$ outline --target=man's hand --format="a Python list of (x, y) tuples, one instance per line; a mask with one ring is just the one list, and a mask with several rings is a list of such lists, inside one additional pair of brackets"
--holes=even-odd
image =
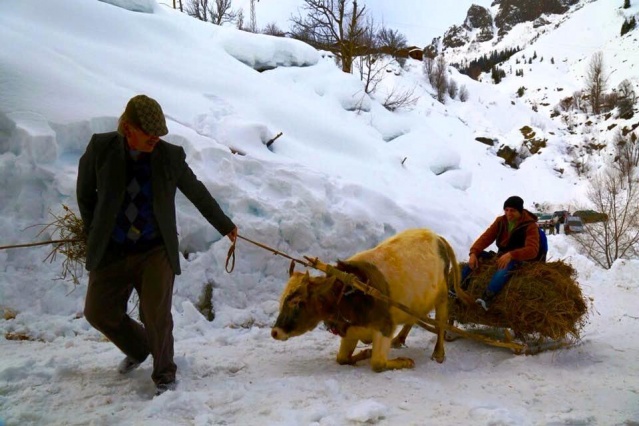
[(234, 229), (229, 232), (226, 236), (229, 238), (232, 243), (235, 243), (237, 238), (238, 233), (238, 229), (236, 226)]
[(471, 269), (472, 270), (476, 269), (479, 265), (479, 263), (477, 257), (474, 253), (471, 253), (469, 257), (469, 266)]
[(504, 255), (500, 256), (497, 260), (497, 264), (499, 269), (505, 269), (508, 264), (512, 261), (512, 257), (510, 253), (505, 253)]

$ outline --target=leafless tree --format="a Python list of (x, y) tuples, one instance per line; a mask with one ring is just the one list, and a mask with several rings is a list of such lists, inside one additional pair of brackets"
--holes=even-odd
[(202, 21), (207, 22), (209, 21), (209, 0), (191, 0), (191, 2), (187, 4), (186, 13), (190, 16)]
[(406, 37), (397, 30), (390, 29), (383, 26), (379, 31), (377, 35), (377, 41), (380, 47), (385, 51), (391, 55), (395, 56), (398, 51), (407, 47), (407, 41)]
[(236, 28), (241, 30), (244, 29), (244, 14), (243, 9), (241, 9), (237, 12), (236, 23)]
[(283, 30), (279, 28), (275, 22), (273, 22), (268, 24), (262, 29), (262, 33), (268, 35), (280, 37), (284, 37), (287, 35), (286, 34)]
[(447, 69), (447, 64), (445, 59), (443, 55), (439, 55), (436, 61), (434, 72), (434, 81), (433, 85), (437, 92), (437, 100), (442, 103), (445, 103), (446, 94), (448, 86)]
[(626, 136), (623, 135), (621, 131), (618, 131), (615, 136), (614, 140), (615, 154), (613, 166), (625, 179), (625, 185), (630, 186), (634, 185), (639, 177), (636, 172), (639, 170), (639, 142), (635, 133), (631, 133)]
[(173, 9), (179, 8), (180, 12), (184, 12), (183, 8), (183, 4), (182, 0), (173, 0)]
[(429, 57), (425, 57), (423, 60), (423, 66), (424, 74), (432, 86), (434, 86), (434, 77), (435, 61), (434, 59)]
[(405, 108), (409, 108), (415, 105), (420, 98), (415, 94), (415, 88), (410, 89), (400, 90), (395, 86), (387, 95), (382, 103), (384, 107), (390, 111), (396, 111)]
[(293, 38), (299, 38), (320, 49), (331, 51), (340, 63), (343, 71), (351, 73), (354, 58), (362, 48), (362, 40), (365, 30), (366, 6), (360, 6), (357, 0), (304, 0), (304, 6), (302, 7), (306, 14), (290, 18), (293, 24), (292, 33)]
[(364, 27), (364, 31), (361, 37), (361, 42), (369, 48), (354, 61), (359, 72), (360, 78), (364, 83), (365, 87), (364, 89), (365, 93), (370, 94), (374, 92), (377, 86), (382, 79), (387, 66), (390, 61), (386, 60), (379, 49), (379, 40), (377, 36), (376, 28), (372, 18), (368, 18), (367, 23)]
[(618, 99), (617, 106), (619, 110), (619, 118), (629, 119), (634, 116), (634, 108), (637, 102), (637, 98), (634, 89), (633, 85), (628, 79), (624, 79), (618, 86)]
[(469, 98), (469, 94), (468, 90), (465, 85), (462, 85), (459, 91), (459, 100), (462, 102), (466, 102)]
[(593, 54), (587, 70), (586, 79), (586, 88), (590, 98), (591, 107), (594, 114), (599, 114), (601, 111), (602, 98), (606, 89), (608, 77), (605, 74), (603, 53), (600, 51)]
[(232, 0), (215, 0), (215, 8), (210, 11), (211, 15), (211, 22), (217, 25), (221, 25), (225, 23), (231, 23), (235, 21), (237, 17), (237, 12), (232, 11)]
[(200, 20), (218, 25), (229, 22), (234, 22), (237, 17), (237, 13), (232, 10), (232, 0), (191, 0), (186, 9), (188, 15)]
[(616, 260), (622, 258), (639, 258), (639, 198), (638, 185), (626, 186), (627, 177), (617, 170), (610, 170), (591, 181), (591, 186), (588, 193), (588, 198), (595, 210), (607, 214), (608, 221), (587, 224), (583, 234), (572, 234), (585, 254), (591, 259), (604, 268), (609, 269)]
[(451, 79), (449, 80), (448, 89), (448, 93), (451, 99), (454, 99), (457, 95), (459, 90), (456, 81), (455, 81)]

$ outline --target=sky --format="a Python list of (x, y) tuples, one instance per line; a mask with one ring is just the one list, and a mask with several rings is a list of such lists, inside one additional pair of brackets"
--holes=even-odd
[[(165, 139), (184, 148), (191, 167), (238, 226), (241, 235), (296, 257), (313, 256), (330, 263), (371, 247), (402, 230), (419, 226), (431, 229), (449, 240), (460, 262), (467, 259), (468, 247), (502, 210), (503, 201), (510, 195), (521, 195), (528, 210), (574, 209), (585, 204), (588, 181), (570, 167), (569, 147), (583, 142), (585, 132), (574, 137), (563, 124), (549, 118), (553, 104), (579, 87), (591, 51), (585, 47), (554, 53), (552, 42), (598, 22), (605, 31), (593, 49), (604, 48), (615, 79), (635, 78), (639, 58), (631, 38), (619, 39), (620, 16), (615, 0), (590, 2), (565, 23), (519, 55), (557, 56), (553, 67), (548, 60), (529, 65), (525, 82), (509, 75), (501, 85), (473, 81), (450, 68), (450, 77), (469, 89), (469, 101), (436, 102), (417, 61), (384, 63), (385, 77), (375, 94), (367, 96), (357, 75), (342, 74), (330, 56), (297, 41), (252, 34), (202, 23), (150, 0), (71, 1), (67, 0), (0, 2), (0, 122), (0, 244), (18, 244), (56, 237), (41, 229), (65, 205), (76, 211), (75, 186), (78, 160), (93, 133), (113, 131), (127, 100), (142, 92), (161, 102), (170, 132)], [(568, 235), (549, 235), (549, 257), (571, 263), (592, 306), (581, 340), (571, 348), (526, 357), (464, 339), (448, 343), (443, 365), (429, 359), (436, 337), (422, 329), (413, 331), (405, 347), (391, 353), (416, 359), (415, 369), (374, 373), (365, 361), (352, 368), (334, 362), (339, 339), (321, 328), (282, 343), (269, 336), (288, 275), (288, 261), (245, 241), (238, 242), (235, 271), (223, 271), (229, 245), (180, 194), (178, 212), (182, 273), (176, 280), (173, 308), (179, 388), (154, 398), (150, 359), (126, 378), (115, 372), (122, 354), (86, 323), (82, 315), (87, 276), (79, 284), (57, 279), (63, 259), (45, 260), (51, 247), (0, 251), (0, 425), (80, 424), (193, 425), (499, 424), (508, 425), (631, 425), (639, 423), (638, 318), (638, 260), (620, 260), (604, 271), (580, 253)], [(506, 166), (493, 148), (474, 141), (481, 135), (521, 150), (521, 126), (529, 125), (549, 143), (539, 154), (527, 157), (517, 171)], [(390, 113), (381, 104), (392, 89), (411, 89), (419, 98), (413, 107)], [(207, 283), (213, 286), (214, 321), (208, 321), (194, 308)], [(605, 153), (589, 159), (596, 169), (608, 165)], [(610, 121), (592, 124), (588, 134), (602, 133)], [(589, 117), (574, 117), (575, 127), (582, 129)], [(529, 89), (523, 98), (514, 94), (523, 83)], [(8, 333), (28, 337), (23, 341), (5, 339)], [(269, 148), (265, 142), (283, 133)], [(625, 13), (639, 13), (639, 5)]]

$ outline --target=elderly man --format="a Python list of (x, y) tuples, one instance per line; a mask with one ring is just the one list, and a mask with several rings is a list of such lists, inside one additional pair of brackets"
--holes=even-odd
[[(153, 358), (152, 378), (156, 386), (156, 395), (176, 388), (176, 369), (174, 358), (173, 321), (171, 311), (174, 277), (180, 272), (175, 206), (175, 196), (177, 188), (189, 199), (216, 230), (234, 242), (237, 236), (237, 227), (225, 214), (203, 184), (199, 181), (185, 161), (186, 155), (183, 149), (159, 138), (169, 133), (160, 104), (147, 96), (139, 95), (131, 98), (119, 120), (117, 132), (94, 134), (79, 162), (77, 185), (77, 199), (87, 238), (86, 268), (90, 271), (84, 313), (88, 322), (102, 333), (126, 355), (117, 370), (124, 375), (136, 368), (151, 354)], [(134, 288), (138, 295), (141, 324), (127, 316), (127, 303)]]
[(475, 302), (487, 311), (494, 298), (502, 289), (510, 278), (510, 274), (522, 261), (541, 260), (540, 256), (546, 256), (540, 253), (540, 240), (539, 229), (537, 225), (537, 216), (524, 209), (524, 200), (517, 196), (511, 196), (503, 204), (504, 215), (497, 217), (489, 227), (476, 241), (470, 249), (468, 265), (462, 269), (462, 287), (466, 289), (471, 272), (479, 266), (479, 259), (490, 259), (495, 256), (494, 252), (483, 251), (495, 241), (498, 249), (496, 256), (498, 269), (492, 277), (490, 282), (480, 298)]

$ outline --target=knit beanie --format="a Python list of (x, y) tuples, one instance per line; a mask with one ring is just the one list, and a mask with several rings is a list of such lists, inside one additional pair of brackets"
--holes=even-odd
[(503, 208), (504, 210), (509, 207), (518, 210), (520, 213), (523, 212), (523, 208), (524, 203), (523, 199), (517, 196), (510, 196), (504, 203)]

